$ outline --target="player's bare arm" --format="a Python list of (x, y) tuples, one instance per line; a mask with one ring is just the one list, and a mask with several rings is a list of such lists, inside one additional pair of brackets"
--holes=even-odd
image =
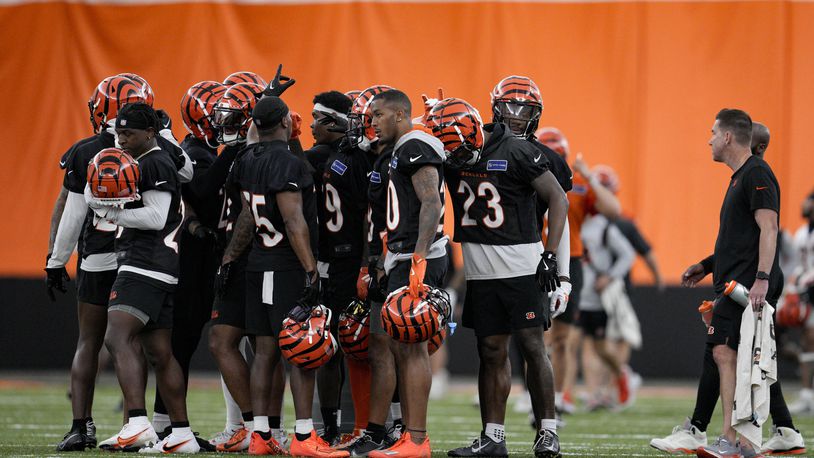
[[(755, 220), (760, 229), (758, 265), (758, 271), (767, 273), (771, 272), (776, 250), (778, 227), (778, 214), (774, 210), (768, 209), (759, 209), (754, 212)], [(762, 305), (768, 291), (769, 283), (768, 279), (756, 279), (750, 291), (750, 299), (754, 308), (758, 308)]]
[(433, 241), (441, 214), (442, 205), (438, 191), (439, 185), (439, 177), (437, 168), (433, 166), (424, 166), (415, 173), (411, 178), (412, 183), (418, 198), (421, 203), (421, 207), (419, 215), (419, 232), (414, 253), (425, 258)]
[(316, 271), (316, 261), (311, 249), (309, 229), (304, 217), (302, 207), (302, 196), (301, 192), (281, 192), (276, 195), (276, 199), (280, 212), (285, 224), (286, 233), (292, 247), (305, 271), (310, 273)]
[(548, 203), (549, 207), (549, 222), (548, 245), (552, 247), (558, 247), (562, 238), (563, 232), (567, 217), (569, 203), (565, 193), (554, 176), (550, 171), (547, 171), (532, 181), (532, 186), (540, 197)]
[(590, 169), (583, 159), (582, 154), (578, 152), (574, 165), (574, 169), (588, 180), (589, 184), (594, 192), (596, 197), (595, 207), (597, 211), (610, 219), (618, 218), (621, 214), (621, 205), (618, 199), (613, 192), (600, 183), (599, 179), (591, 173)]
[(53, 252), (53, 247), (56, 237), (57, 231), (66, 203), (68, 194), (68, 190), (63, 186), (61, 188), (54, 205), (52, 212), (50, 224), (49, 239), (48, 252), (49, 254)]
[(241, 255), (248, 246), (252, 239), (255, 225), (249, 204), (245, 197), (241, 194), (242, 207), (234, 227), (233, 234), (225, 250), (222, 262), (222, 264), (226, 264), (235, 260)]

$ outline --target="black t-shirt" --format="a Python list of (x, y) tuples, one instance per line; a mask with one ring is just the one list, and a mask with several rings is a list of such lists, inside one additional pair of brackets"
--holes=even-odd
[(290, 151), (287, 143), (282, 141), (259, 142), (248, 147), (241, 153), (241, 157), (233, 170), (233, 174), (244, 196), (250, 205), (255, 222), (254, 240), (248, 260), (247, 271), (281, 271), (302, 269), (302, 265), (290, 244), (276, 198), (279, 192), (300, 192), (302, 196), (303, 212), (305, 220), (309, 227), (312, 248), (316, 253), (318, 233), (316, 206), (314, 191), (313, 172), (307, 162)]
[[(562, 188), (565, 193), (570, 192), (573, 186), (572, 180), (573, 176), (572, 171), (564, 158), (557, 153), (535, 139), (528, 140), (548, 159), (549, 164), (549, 168)], [(548, 209), (548, 203), (538, 197), (537, 202), (537, 212), (539, 228), (542, 232), (543, 226), (544, 216)]]
[(185, 203), (192, 208), (201, 224), (213, 228), (217, 227), (222, 206), (219, 200), (206, 195), (201, 191), (205, 183), (207, 173), (214, 163), (217, 157), (217, 150), (211, 147), (204, 141), (189, 135), (183, 141), (181, 146), (193, 162), (194, 175), (191, 182), (182, 184), (182, 195)]
[[(123, 228), (115, 243), (119, 266), (125, 265), (178, 277), (178, 262), (180, 231), (184, 216), (181, 198), (181, 185), (177, 170), (169, 152), (162, 149), (155, 149), (137, 158), (140, 174), (138, 189), (141, 194), (153, 190), (171, 193), (172, 198), (167, 219), (163, 228), (159, 230), (148, 230)], [(143, 201), (139, 200), (125, 204), (124, 209), (135, 209), (144, 207)]]
[(326, 162), (322, 178), (324, 195), (320, 205), (322, 211), (317, 213), (324, 216), (320, 221), (320, 250), (327, 249), (329, 260), (352, 257), (361, 259), (365, 237), (363, 231), (367, 208), (367, 195), (369, 175), (373, 166), (367, 153), (357, 148), (346, 150), (344, 148), (332, 153)]
[[(438, 172), (439, 188), (438, 192), (443, 206), (444, 202), (443, 156), (421, 137), (430, 135), (420, 131), (414, 131), (407, 134), (416, 136), (406, 141), (394, 150), (390, 163), (389, 178), (387, 197), (386, 225), (388, 233), (387, 244), (389, 251), (396, 253), (410, 253), (414, 251), (418, 236), (419, 226), (419, 215), (421, 204), (413, 186), (412, 175), (425, 166), (434, 166)], [(443, 233), (443, 208), (435, 237), (440, 237)]]
[(382, 151), (373, 164), (373, 168), (369, 176), (368, 191), (368, 200), (369, 204), (368, 215), (368, 221), (369, 225), (367, 239), (369, 246), (369, 256), (380, 256), (383, 251), (382, 237), (386, 230), (387, 193), (389, 178), (389, 169), (393, 151), (392, 147), (387, 146)]
[(446, 167), (445, 172), (447, 183), (451, 194), (455, 217), (454, 241), (492, 245), (513, 245), (533, 243), (541, 241), (541, 234), (534, 222), (536, 215), (536, 192), (530, 183), (548, 171), (549, 163), (544, 153), (538, 150), (528, 141), (504, 134), (503, 126), (497, 125), (486, 144), (480, 161), (472, 167), (464, 170)]
[[(779, 184), (768, 164), (757, 156), (750, 156), (743, 166), (732, 175), (720, 213), (720, 225), (715, 247), (714, 257), (713, 278), (715, 292), (721, 294), (725, 287), (725, 283), (734, 280), (749, 288), (753, 285), (758, 268), (760, 229), (755, 220), (754, 214), (757, 209), (768, 209), (777, 211), (779, 227), (780, 193)], [(779, 265), (779, 250), (776, 250), (770, 276), (768, 297), (774, 296), (782, 287), (782, 275)]]
[[(305, 156), (313, 170), (313, 178), (316, 201), (322, 203), (317, 208), (318, 221), (323, 221), (328, 217), (325, 213), (325, 198), (323, 178), (324, 171), (329, 157), (338, 150), (340, 142), (338, 141), (332, 144), (317, 144), (305, 152)], [(326, 232), (326, 227), (320, 223), (319, 228), (319, 249), (318, 260), (324, 262), (329, 262), (330, 258), (331, 248), (329, 244), (329, 236)]]
[(634, 221), (625, 217), (621, 217), (615, 220), (614, 220), (612, 224), (616, 225), (621, 232), (630, 243), (638, 255), (645, 256), (652, 250), (650, 245), (640, 232)]

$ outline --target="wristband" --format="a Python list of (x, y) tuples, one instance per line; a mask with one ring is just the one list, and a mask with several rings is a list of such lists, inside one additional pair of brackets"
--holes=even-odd
[(762, 271), (758, 271), (755, 278), (758, 280), (768, 280), (770, 279), (770, 275), (767, 273)]

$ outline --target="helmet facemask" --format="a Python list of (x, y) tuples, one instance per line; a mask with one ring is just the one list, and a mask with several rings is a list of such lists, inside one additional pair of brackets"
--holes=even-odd
[(219, 131), (218, 136), (218, 141), (223, 144), (230, 146), (246, 142), (246, 137), (251, 120), (241, 109), (220, 105), (215, 107), (212, 119), (212, 125)]
[(493, 113), (494, 121), (503, 124), (511, 135), (523, 138), (528, 138), (533, 135), (537, 128), (542, 112), (542, 107), (539, 103), (500, 99), (495, 101), (493, 105)]

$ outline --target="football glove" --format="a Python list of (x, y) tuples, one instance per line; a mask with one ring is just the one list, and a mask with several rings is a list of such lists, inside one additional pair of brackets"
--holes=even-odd
[(291, 86), (295, 84), (295, 80), (287, 76), (281, 75), (282, 67), (282, 63), (278, 67), (275, 77), (268, 85), (263, 92), (263, 96), (275, 96), (279, 97)]
[(194, 237), (200, 240), (205, 241), (217, 242), (218, 238), (217, 232), (210, 228), (199, 223), (197, 227), (191, 233)]
[(357, 296), (360, 300), (365, 301), (368, 295), (368, 291), (371, 283), (371, 275), (369, 274), (369, 270), (367, 266), (365, 266), (360, 268), (359, 274), (357, 280), (356, 286), (357, 292)]
[(551, 251), (546, 251), (541, 255), (541, 259), (536, 272), (536, 278), (539, 286), (543, 292), (553, 292), (556, 288), (560, 286), (560, 282), (557, 271), (557, 259), (555, 253)]
[(227, 291), (232, 267), (235, 261), (231, 261), (220, 266), (217, 272), (215, 286), (215, 290), (217, 297), (221, 298), (224, 297)]
[(426, 287), (423, 282), (426, 272), (427, 261), (424, 257), (414, 254), (413, 253), (411, 264), (409, 278), (409, 286), (410, 294), (416, 297), (423, 297)]
[(172, 121), (170, 117), (167, 112), (162, 109), (157, 109), (156, 113), (159, 119), (159, 131), (167, 129), (172, 129)]
[[(320, 288), (320, 279), (318, 271), (306, 272), (306, 278), (305, 287), (299, 300), (297, 300), (296, 305), (305, 309), (307, 309), (309, 314), (311, 310), (319, 304)], [(295, 320), (299, 322), (304, 320)]]
[(560, 315), (566, 310), (572, 289), (571, 281), (561, 280), (560, 286), (550, 293), (550, 303), (551, 319), (555, 318)]
[(426, 94), (422, 94), (422, 98), (424, 105), (424, 109), (425, 111), (423, 117), (419, 119), (423, 125), (426, 125), (429, 114), (435, 105), (440, 101), (444, 99), (444, 93), (443, 88), (439, 87), (438, 90), (438, 98), (429, 98)]
[(70, 281), (70, 278), (64, 266), (57, 268), (45, 268), (46, 276), (46, 282), (47, 294), (52, 302), (56, 301), (54, 290), (56, 290), (62, 293), (67, 293), (67, 288), (65, 283)]

